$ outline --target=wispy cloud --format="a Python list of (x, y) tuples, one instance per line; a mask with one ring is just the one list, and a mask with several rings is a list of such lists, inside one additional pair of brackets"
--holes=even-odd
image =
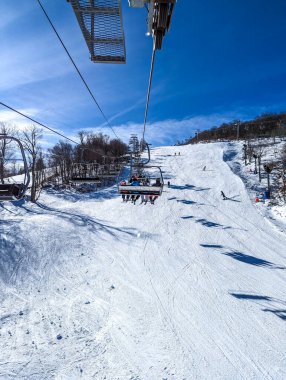
[[(0, 100), (47, 125), (77, 140), (76, 133), (81, 129), (104, 133), (114, 137), (68, 59), (36, 1), (22, 1), (21, 7), (16, 5), (17, 1), (0, 1), (0, 40), (1, 44), (0, 77)], [(156, 60), (150, 106), (150, 119), (157, 120), (147, 125), (146, 140), (154, 145), (170, 145), (194, 135), (196, 129), (204, 130), (238, 118), (244, 120), (265, 112), (280, 110), (286, 105), (274, 106), (271, 100), (245, 98), (249, 89), (256, 88), (254, 83), (244, 89), (240, 95), (241, 86), (245, 86), (245, 77), (255, 81), (266, 73), (280, 72), (274, 63), (268, 70), (260, 70), (254, 76), (253, 71), (257, 63), (251, 65), (251, 72), (247, 60), (246, 71), (243, 76), (233, 75), (240, 66), (231, 66), (230, 72), (228, 59), (220, 64), (216, 60), (210, 65), (211, 55), (192, 54), (191, 61), (184, 43), (178, 38), (175, 27), (165, 41), (165, 47)], [(124, 3), (124, 23), (126, 31), (127, 65), (103, 65), (90, 63), (89, 54), (71, 6), (66, 2), (45, 0), (45, 6), (68, 48), (93, 92), (98, 102), (117, 133), (124, 141), (128, 141), (131, 133), (137, 133), (141, 138), (143, 125), (137, 121), (143, 121), (149, 70), (152, 40), (144, 37), (145, 29), (145, 10), (136, 12), (128, 7), (128, 2)], [(0, 121), (16, 124), (20, 130), (32, 123), (0, 107)], [(49, 146), (62, 138), (46, 131), (43, 135), (43, 145)], [(272, 91), (283, 100), (276, 86)], [(281, 65), (282, 60), (278, 54), (277, 65)], [(207, 48), (200, 53), (209, 52)], [(187, 116), (188, 112), (197, 113)], [(237, 58), (235, 48), (235, 63)], [(237, 88), (233, 88), (236, 82)]]
[(0, 29), (1, 32), (10, 25), (15, 23), (17, 19), (25, 17), (28, 12), (30, 11), (31, 6), (32, 5), (27, 2), (22, 3), (20, 8), (19, 6), (14, 8), (14, 9), (9, 5), (6, 4), (9, 2), (2, 2), (1, 7)]
[[(125, 115), (127, 115), (132, 111), (141, 108), (142, 112), (142, 120), (143, 118), (145, 109), (146, 99), (146, 94), (144, 94), (144, 96), (139, 97), (138, 100), (133, 103), (129, 106), (109, 117), (109, 122), (111, 122)], [(159, 102), (160, 102), (162, 98), (164, 95), (163, 90), (164, 84), (163, 81), (160, 85), (156, 85), (152, 90), (152, 95), (155, 99), (152, 99), (152, 104), (155, 105)], [(98, 126), (98, 128), (102, 128), (107, 126), (107, 122), (106, 124), (105, 122)], [(131, 99), (134, 100), (130, 95), (126, 97), (126, 101), (130, 102)]]
[[(146, 141), (156, 146), (173, 145), (178, 141), (182, 141), (194, 135), (198, 129), (201, 131), (235, 120), (233, 119), (247, 120), (252, 117), (259, 114), (258, 109), (253, 109), (245, 111), (237, 109), (231, 112), (214, 113), (207, 115), (201, 115), (191, 116), (181, 119), (167, 119), (147, 124), (145, 137)], [(95, 133), (102, 133), (114, 138), (112, 131), (107, 125), (91, 127), (88, 125), (84, 125), (77, 129), (73, 127), (72, 132), (65, 123), (59, 123), (51, 123), (46, 125), (74, 140), (78, 141), (77, 133), (81, 130), (89, 131)], [(140, 140), (143, 130), (143, 123), (132, 122), (117, 124), (113, 124), (113, 128), (116, 133), (124, 142), (128, 142), (131, 134), (137, 134)], [(0, 110), (0, 121), (15, 125), (18, 130), (23, 130), (32, 123), (11, 111), (7, 110)], [(43, 138), (42, 145), (49, 148), (63, 138), (43, 128)], [(43, 113), (39, 108), (30, 108), (28, 109), (20, 109), (21, 112), (37, 120), (41, 121)], [(138, 105), (136, 102), (131, 108)], [(128, 108), (122, 112), (128, 112)], [(262, 108), (260, 111), (267, 111)]]
[[(178, 141), (184, 140), (189, 137), (194, 135), (195, 131), (198, 129), (202, 130), (207, 129), (225, 122), (229, 122), (235, 118), (237, 118), (237, 114), (231, 113), (227, 113), (223, 114), (200, 115), (192, 117), (188, 117), (180, 120), (174, 119), (169, 119), (155, 122), (147, 125), (146, 130), (146, 140), (150, 143), (156, 146), (169, 145), (173, 145)], [(123, 141), (127, 142), (129, 139), (131, 134), (137, 134), (140, 139), (143, 131), (143, 124), (130, 122), (129, 123), (117, 125), (114, 126), (116, 133)], [(103, 133), (111, 136), (110, 128), (106, 127), (96, 127), (94, 128), (85, 128), (88, 130), (98, 133)]]
[[(138, 107), (143, 105), (144, 104), (144, 100), (142, 97), (142, 99), (137, 101), (137, 102), (130, 106), (115, 114), (109, 118), (109, 122), (111, 122), (117, 119), (122, 116), (127, 114), (133, 110), (138, 108)], [(106, 126), (107, 124), (108, 123), (103, 123), (97, 128), (102, 128)]]
[[(40, 144), (44, 148), (49, 148), (53, 146), (60, 140), (64, 140), (64, 138), (49, 130), (44, 128), (38, 124), (28, 120), (10, 110), (0, 110), (0, 122), (5, 123), (9, 126), (13, 128), (13, 130), (21, 136), (21, 132), (27, 131), (32, 125), (37, 126), (42, 132), (42, 136)], [(35, 109), (29, 108), (31, 109), (19, 109), (20, 112), (26, 115), (35, 119), (40, 113), (40, 109)], [(57, 132), (65, 135), (65, 132), (57, 128), (52, 128)]]
[[(57, 77), (62, 76), (72, 71), (72, 68), (66, 64), (67, 61), (64, 55), (57, 54), (58, 50), (57, 48), (50, 44), (50, 38), (39, 35), (28, 40), (15, 41), (12, 48), (11, 43), (6, 42), (1, 45), (2, 54), (1, 52), (0, 71), (6, 75), (1, 75), (0, 83), (2, 91), (11, 89), (28, 84), (42, 82), (45, 80)], [(39, 48), (43, 44), (48, 47), (39, 54)]]
[[(22, 116), (18, 115), (14, 112), (6, 109), (2, 109), (1, 111), (0, 109), (0, 122), (6, 123), (12, 126), (14, 125), (18, 131), (24, 130), (28, 127), (27, 126), (32, 124), (32, 123), (24, 119)], [(26, 109), (19, 109), (19, 112), (25, 114), (30, 117), (34, 117), (38, 114), (39, 110), (32, 108), (28, 108)]]

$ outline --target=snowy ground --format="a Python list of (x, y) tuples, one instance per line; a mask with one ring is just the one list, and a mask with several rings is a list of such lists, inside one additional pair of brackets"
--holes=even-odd
[[(153, 151), (154, 162), (162, 166), (166, 181), (170, 180), (172, 185), (154, 205), (123, 204), (117, 195), (115, 187), (92, 195), (82, 194), (45, 192), (36, 206), (24, 202), (2, 204), (0, 211), (1, 253), (0, 280), (1, 299), (0, 308), (0, 379), (108, 379), (146, 380), (235, 379), (286, 379), (285, 351), (286, 347), (286, 237), (257, 211), (241, 179), (234, 174), (223, 158), (224, 144), (199, 145), (180, 147), (181, 156), (173, 156), (178, 147), (159, 148)], [(222, 189), (231, 199), (224, 202), (219, 194)]]
[(263, 139), (252, 143), (253, 147), (260, 144), (265, 144), (264, 153), (262, 159), (262, 167), (261, 171), (262, 179), (260, 183), (258, 174), (254, 174), (255, 164), (253, 158), (250, 164), (247, 159), (247, 165), (245, 165), (243, 157), (243, 141), (229, 143), (225, 145), (224, 154), (224, 159), (229, 165), (235, 174), (241, 177), (252, 201), (255, 201), (256, 197), (259, 197), (260, 202), (255, 205), (258, 211), (281, 231), (286, 233), (286, 203), (278, 196), (277, 189), (277, 165), (275, 165), (270, 177), (272, 190), (272, 195), (271, 200), (263, 201), (263, 192), (267, 190), (267, 176), (263, 168), (263, 163), (272, 163), (276, 164), (279, 161), (282, 149), (286, 145), (285, 141), (276, 139), (276, 143), (274, 145), (272, 139)]

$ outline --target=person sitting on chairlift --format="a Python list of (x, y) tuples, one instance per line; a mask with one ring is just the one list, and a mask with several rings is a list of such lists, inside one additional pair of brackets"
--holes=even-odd
[(152, 185), (155, 186), (159, 186), (160, 188), (161, 184), (160, 178), (156, 178), (156, 180), (155, 184)]
[[(141, 197), (141, 205), (144, 201), (145, 206), (147, 204), (148, 200), (148, 195), (144, 194), (142, 194)], [(144, 186), (149, 186), (150, 182), (148, 178), (146, 179), (142, 182), (143, 187)]]
[[(126, 181), (124, 180), (120, 182), (120, 186), (126, 186)], [(126, 195), (124, 194), (122, 194), (122, 199), (124, 203), (125, 201), (125, 199)]]
[[(131, 181), (132, 179), (131, 184), (131, 186), (141, 186), (141, 182), (137, 179), (139, 178), (135, 176), (132, 176)], [(132, 194), (131, 196), (131, 200), (134, 204), (135, 206), (136, 201), (139, 199), (140, 195)]]
[[(154, 204), (155, 201), (158, 197), (158, 195), (150, 195), (149, 197), (151, 204)], [(156, 178), (156, 182), (151, 186), (156, 187), (161, 186), (161, 183), (160, 178)]]
[(149, 197), (151, 204), (155, 205), (154, 204), (155, 201), (158, 197), (158, 195), (153, 195), (155, 196), (150, 195)]
[(133, 179), (131, 183), (131, 186), (140, 186), (141, 184), (139, 180), (137, 179)]
[(136, 175), (132, 175), (130, 181), (131, 182), (135, 181), (133, 180), (138, 180), (138, 176)]

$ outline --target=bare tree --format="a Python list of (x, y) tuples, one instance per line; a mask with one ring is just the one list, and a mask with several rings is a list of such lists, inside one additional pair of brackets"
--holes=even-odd
[(252, 145), (248, 144), (248, 146), (246, 148), (246, 156), (248, 159), (249, 163), (253, 162), (252, 161), (253, 155), (255, 153), (254, 151), (254, 147)]
[(38, 179), (37, 170), (37, 163), (41, 155), (41, 148), (39, 143), (42, 136), (42, 130), (35, 125), (31, 125), (27, 130), (23, 132), (23, 143), (24, 149), (28, 152), (28, 156), (31, 170), (32, 177), (31, 192), (31, 201), (36, 203), (37, 197), (37, 193), (39, 189), (40, 184)]
[(278, 175), (278, 180), (280, 183), (279, 189), (283, 200), (286, 202), (286, 144), (285, 144), (282, 149), (281, 154), (281, 158), (280, 163), (277, 169)]
[(53, 148), (49, 149), (50, 156), (49, 161), (50, 166), (55, 168), (59, 168), (60, 175), (63, 183), (67, 182), (70, 177), (72, 164), (74, 159), (74, 150), (71, 144), (60, 141), (60, 142), (56, 144)]
[(258, 169), (259, 181), (260, 183), (262, 178), (261, 173), (261, 162), (262, 158), (266, 153), (266, 147), (262, 145), (256, 145), (254, 149), (255, 155), (257, 156), (258, 164)]
[[(9, 144), (11, 143), (5, 139), (1, 139), (0, 142), (0, 180), (2, 184), (4, 183), (4, 179), (8, 170), (7, 165), (7, 163), (13, 159), (14, 154), (13, 145)], [(13, 136), (14, 132), (14, 131), (13, 127), (12, 127), (7, 124), (3, 122), (0, 122), (0, 135), (8, 135)]]

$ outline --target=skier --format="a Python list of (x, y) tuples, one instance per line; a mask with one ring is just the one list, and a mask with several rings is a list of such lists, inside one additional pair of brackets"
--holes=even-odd
[(204, 166), (203, 171), (207, 170), (206, 169), (206, 166)]
[(170, 181), (167, 182), (168, 188), (170, 188), (170, 184), (171, 186)]
[(227, 198), (224, 193), (225, 192), (221, 191), (221, 194), (223, 198), (223, 200), (226, 200)]

